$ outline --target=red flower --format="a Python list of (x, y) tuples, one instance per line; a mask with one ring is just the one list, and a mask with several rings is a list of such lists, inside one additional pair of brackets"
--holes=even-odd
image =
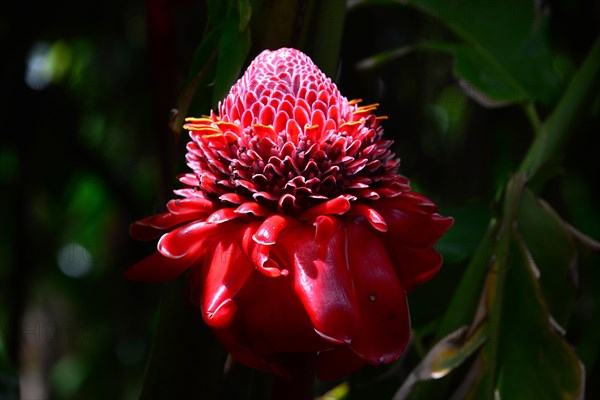
[(189, 297), (201, 308), (202, 316), (234, 358), (250, 366), (285, 375), (286, 353), (314, 353), (318, 376), (331, 379), (352, 372), (366, 363), (377, 365), (394, 361), (403, 353), (411, 335), (406, 293), (432, 277), (441, 266), (441, 257), (432, 246), (454, 221), (438, 214), (435, 205), (424, 196), (411, 192), (408, 179), (396, 173), (400, 162), (390, 149), (392, 141), (382, 139), (381, 118), (372, 113), (378, 105), (358, 106), (359, 100), (348, 101), (306, 55), (292, 48), (261, 52), (219, 107), (219, 113), (206, 118), (188, 118), (186, 126), (192, 139), (187, 146), (187, 160), (192, 172), (179, 177), (186, 188), (174, 191), (182, 198), (169, 201), (167, 211), (132, 224), (131, 235), (142, 240), (161, 236), (157, 252), (134, 266), (125, 274), (131, 279), (160, 282), (170, 280), (189, 269)]

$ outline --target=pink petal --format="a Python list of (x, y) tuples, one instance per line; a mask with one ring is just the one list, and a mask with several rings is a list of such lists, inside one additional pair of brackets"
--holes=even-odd
[(348, 237), (348, 255), (350, 271), (358, 299), (360, 314), (361, 329), (350, 344), (350, 348), (368, 362), (375, 365), (392, 362), (404, 352), (410, 337), (410, 324), (405, 292), (395, 272), (385, 247), (372, 231), (356, 223), (347, 223)]
[(260, 124), (268, 126), (273, 124), (274, 118), (275, 120), (276, 110), (271, 106), (267, 105), (261, 110), (259, 114), (259, 118)]
[(196, 174), (187, 173), (189, 174), (185, 174), (178, 177), (179, 181), (186, 185), (194, 187), (199, 185), (199, 180)]
[(302, 226), (295, 229), (288, 230), (280, 236), (280, 244), (275, 246), (275, 250), (282, 253), (281, 257), (287, 265), (293, 266), (294, 290), (302, 302), (314, 326), (315, 331), (326, 340), (333, 343), (346, 343), (352, 340), (358, 329), (359, 320), (357, 299), (348, 269), (346, 233), (342, 226), (335, 231), (327, 242), (319, 243), (315, 246), (315, 231), (313, 227)]
[(300, 106), (296, 106), (295, 108), (294, 106), (294, 120), (296, 121), (300, 128), (304, 128), (309, 121), (309, 116), (307, 112), (304, 108)]
[(288, 121), (288, 115), (283, 111), (278, 111), (275, 118), (273, 125), (274, 128), (277, 134), (285, 130), (287, 119)]
[(303, 132), (301, 128), (295, 120), (291, 119), (288, 119), (286, 125), (286, 131), (289, 136), (292, 143), (297, 144), (299, 135)]
[(319, 133), (323, 132), (325, 125), (326, 118), (323, 112), (319, 110), (314, 110), (312, 114), (311, 123), (311, 125), (317, 125), (319, 128)]

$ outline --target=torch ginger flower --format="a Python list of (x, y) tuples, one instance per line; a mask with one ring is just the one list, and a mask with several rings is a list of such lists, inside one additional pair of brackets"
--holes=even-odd
[(411, 335), (406, 293), (435, 275), (443, 260), (432, 246), (453, 223), (452, 218), (442, 217), (429, 199), (411, 191), (408, 179), (398, 174), (399, 161), (390, 149), (392, 141), (382, 139), (381, 117), (373, 115), (377, 105), (358, 106), (359, 100), (348, 101), (305, 53), (287, 48), (261, 53), (209, 118), (187, 118), (185, 127), (190, 133), (186, 159), (192, 172), (179, 177), (185, 188), (174, 191), (181, 198), (168, 201), (166, 212), (140, 220), (131, 226), (131, 236), (140, 239), (160, 238), (157, 252), (135, 265), (125, 275), (131, 279), (158, 282), (170, 281), (188, 269), (189, 299), (199, 306), (203, 318), (234, 358), (247, 365), (281, 375), (287, 375), (286, 358), (295, 353), (312, 353), (318, 376), (327, 380), (353, 372), (366, 363), (377, 365), (390, 363), (402, 355)]

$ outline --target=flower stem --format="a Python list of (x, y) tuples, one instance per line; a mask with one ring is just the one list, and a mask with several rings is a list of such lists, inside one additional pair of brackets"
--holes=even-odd
[(333, 0), (323, 1), (309, 0), (307, 3), (308, 10), (303, 26), (299, 44), (299, 48), (309, 54), (315, 62), (326, 75), (335, 78), (337, 74), (343, 29), (346, 7), (346, 2), (342, 0)]
[(596, 96), (600, 82), (600, 39), (597, 39), (585, 60), (571, 81), (565, 93), (553, 112), (542, 124), (540, 132), (536, 137), (520, 167), (520, 172), (525, 172), (528, 178), (532, 177), (549, 161), (553, 158), (566, 141), (574, 126), (583, 112), (588, 111), (586, 105)]
[(313, 392), (314, 374), (314, 357), (310, 354), (299, 353), (288, 357), (287, 367), (291, 372), (291, 377), (272, 376), (272, 385), (271, 400), (309, 400), (314, 398)]

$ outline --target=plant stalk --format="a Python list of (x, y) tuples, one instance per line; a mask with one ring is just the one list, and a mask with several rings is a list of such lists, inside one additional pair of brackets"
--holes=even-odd
[(524, 172), (529, 179), (535, 176), (538, 171), (555, 156), (573, 131), (573, 128), (584, 111), (589, 110), (585, 105), (590, 103), (598, 93), (600, 82), (600, 39), (597, 39), (585, 60), (571, 81), (565, 93), (553, 112), (544, 122), (541, 127), (540, 134), (536, 136), (519, 169), (520, 172)]

